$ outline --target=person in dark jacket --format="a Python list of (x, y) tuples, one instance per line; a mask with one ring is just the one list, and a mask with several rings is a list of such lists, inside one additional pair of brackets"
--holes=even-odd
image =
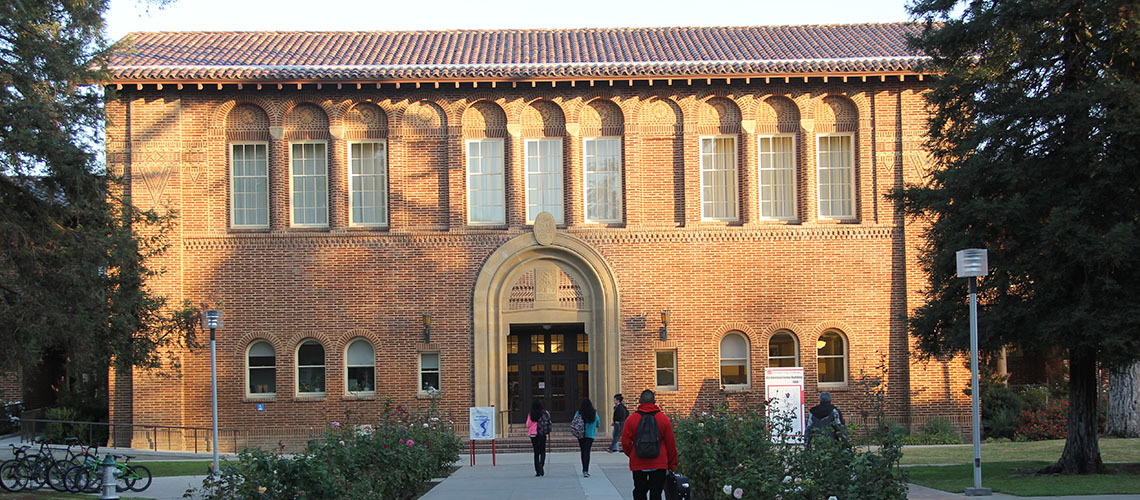
[[(655, 403), (655, 393), (647, 389), (641, 393), (639, 405), (636, 412), (629, 415), (623, 426), (621, 442), (622, 450), (630, 459), (630, 467), (634, 481), (633, 500), (662, 500), (667, 470), (676, 470), (678, 458), (672, 425), (670, 420)], [(656, 458), (643, 458), (636, 455), (635, 439), (640, 422), (644, 418), (652, 418), (656, 420), (661, 449)]]
[(812, 439), (819, 436), (826, 436), (836, 439), (843, 437), (843, 428), (844, 422), (841, 411), (832, 404), (832, 399), (829, 392), (823, 391), (819, 395), (820, 404), (810, 408), (807, 425), (805, 432), (805, 447), (810, 445)]
[(541, 432), (538, 428), (538, 424), (544, 416), (548, 416), (539, 399), (535, 399), (532, 404), (532, 408), (527, 417), (526, 424), (531, 441), (534, 455), (535, 476), (543, 476), (546, 457), (546, 447), (547, 435)]
[(629, 415), (629, 411), (624, 404), (622, 394), (619, 393), (614, 395), (614, 405), (612, 423), (613, 427), (611, 445), (607, 451), (611, 453), (620, 451), (620, 444), (623, 427), (624, 422)]

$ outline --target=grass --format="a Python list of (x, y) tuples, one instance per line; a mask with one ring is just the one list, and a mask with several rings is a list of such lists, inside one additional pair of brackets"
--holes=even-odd
[[(1054, 440), (1022, 443), (1002, 443), (982, 444), (981, 449), (983, 464), (987, 462), (1049, 461), (1054, 461), (1060, 457), (1064, 446), (1064, 440)], [(902, 465), (971, 464), (973, 457), (972, 444), (924, 447), (908, 446), (903, 448)], [(1140, 439), (1100, 438), (1099, 444), (1103, 462), (1119, 462), (1136, 463), (1140, 462)]]
[[(1111, 494), (1128, 494), (1140, 491), (1140, 464), (1114, 464), (1109, 466), (1111, 474), (1076, 476), (1048, 475), (1037, 475), (1032, 472), (1053, 462), (1047, 461), (1008, 461), (1004, 462), (982, 462), (982, 485), (998, 492), (1020, 496), (1045, 496)], [(936, 489), (951, 492), (961, 492), (973, 485), (973, 469), (971, 464), (946, 466), (926, 466), (906, 467), (909, 482)]]
[(131, 462), (131, 465), (145, 465), (151, 472), (153, 477), (190, 476), (202, 476), (207, 475), (212, 464), (212, 461), (144, 461), (142, 462)]

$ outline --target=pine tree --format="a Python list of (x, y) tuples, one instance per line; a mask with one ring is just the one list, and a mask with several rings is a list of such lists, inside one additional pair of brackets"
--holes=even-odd
[(1047, 470), (1068, 473), (1091, 473), (1103, 471), (1097, 437), (1098, 363), (1113, 367), (1140, 358), (1140, 159), (1140, 6), (1131, 0), (1059, 0), (997, 1), (915, 0), (911, 13), (927, 23), (924, 33), (912, 42), (932, 58), (928, 71), (937, 76), (927, 97), (932, 113), (927, 147), (940, 167), (927, 186), (910, 186), (894, 194), (908, 213), (928, 222), (928, 245), (920, 255), (929, 277), (928, 302), (911, 318), (911, 329), (925, 354), (942, 354), (968, 350), (966, 280), (955, 277), (955, 250), (980, 246), (989, 249), (990, 275), (980, 280), (979, 332), (982, 349), (997, 350), (1009, 343), (1029, 348), (1057, 346), (1067, 352), (1070, 374), (1068, 437), (1061, 458)]

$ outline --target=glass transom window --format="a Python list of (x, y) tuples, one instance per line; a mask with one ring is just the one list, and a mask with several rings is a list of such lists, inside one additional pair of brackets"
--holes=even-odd
[(734, 221), (738, 219), (738, 205), (737, 196), (738, 186), (736, 137), (702, 137), (700, 141), (701, 191), (701, 215), (703, 219), (727, 221)]
[(473, 225), (502, 225), (506, 223), (505, 213), (504, 148), (502, 139), (484, 139), (467, 141), (468, 191), (468, 222)]
[(270, 396), (276, 393), (275, 381), (276, 377), (276, 360), (274, 348), (267, 342), (259, 341), (251, 345), (248, 352), (247, 365), (248, 394), (252, 396)]
[(373, 347), (367, 340), (361, 339), (352, 342), (346, 352), (346, 392), (356, 394), (375, 394), (375, 359)]
[(793, 136), (773, 136), (769, 137), (760, 137), (758, 151), (759, 157), (760, 217), (781, 220), (791, 220), (796, 218), (795, 203), (795, 156)]
[(622, 182), (621, 139), (616, 137), (600, 137), (584, 139), (584, 170), (585, 218), (587, 222), (615, 223), (621, 221)]
[(255, 144), (231, 144), (231, 210), (233, 227), (268, 228), (268, 166), (267, 145), (263, 143)]
[(387, 150), (385, 142), (357, 142), (349, 144), (350, 226), (384, 226), (388, 225)]
[(819, 137), (818, 158), (819, 196), (819, 214), (820, 218), (841, 219), (854, 219), (855, 178), (854, 163), (853, 138), (851, 135), (828, 135)]
[(749, 356), (747, 340), (741, 334), (730, 333), (721, 340), (721, 382), (723, 386), (739, 388), (748, 385), (748, 360)]
[(526, 139), (526, 219), (528, 224), (533, 223), (538, 214), (545, 211), (551, 213), (556, 223), (564, 223), (563, 204), (563, 183), (562, 140), (557, 138)]
[(291, 143), (291, 202), (293, 226), (304, 227), (326, 227), (328, 223), (328, 188), (326, 144), (322, 142)]

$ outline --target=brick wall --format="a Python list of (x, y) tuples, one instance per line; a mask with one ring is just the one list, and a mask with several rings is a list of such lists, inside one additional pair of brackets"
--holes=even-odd
[[(779, 329), (795, 334), (808, 383), (808, 402), (817, 397), (815, 342), (824, 331), (840, 330), (849, 343), (848, 386), (830, 389), (840, 407), (859, 406), (855, 378), (887, 365), (890, 418), (903, 422), (969, 411), (962, 389), (969, 377), (960, 360), (913, 362), (905, 318), (920, 302), (924, 279), (916, 261), (922, 228), (902, 217), (882, 195), (905, 182), (921, 182), (930, 163), (920, 149), (924, 120), (921, 81), (892, 79), (867, 81), (752, 84), (625, 83), (527, 88), (454, 85), (353, 90), (334, 86), (256, 90), (251, 86), (124, 89), (108, 107), (108, 157), (111, 167), (128, 173), (133, 202), (144, 207), (169, 207), (180, 213), (170, 252), (154, 263), (166, 271), (150, 285), (173, 300), (223, 305), (226, 329), (218, 332), (220, 412), (222, 428), (300, 427), (343, 418), (347, 410), (367, 415), (381, 410), (385, 397), (410, 406), (426, 404), (416, 396), (418, 351), (440, 350), (444, 408), (460, 416), (472, 402), (472, 291), (483, 261), (501, 244), (531, 229), (525, 223), (524, 138), (557, 136), (563, 138), (565, 232), (595, 248), (614, 269), (620, 288), (621, 390), (630, 395), (654, 384), (654, 350), (677, 350), (679, 388), (657, 398), (667, 409), (681, 411), (722, 400), (761, 401), (768, 338)], [(181, 352), (182, 376), (167, 379), (143, 372), (112, 377), (112, 417), (121, 423), (209, 426), (209, 352)], [(346, 137), (355, 134), (388, 140), (390, 225), (382, 229), (348, 228)], [(582, 209), (582, 138), (616, 128), (624, 140), (624, 224), (585, 224)], [(227, 138), (267, 139), (270, 156), (270, 230), (230, 230)], [(464, 138), (504, 137), (508, 224), (493, 228), (467, 227)], [(289, 228), (289, 139), (328, 139), (330, 228), (317, 230)], [(797, 133), (797, 222), (762, 221), (758, 210), (757, 135), (785, 131)], [(818, 218), (815, 133), (852, 132), (856, 146), (856, 221), (838, 222)], [(701, 221), (699, 138), (713, 133), (737, 136), (739, 222)], [(376, 348), (377, 399), (344, 398), (343, 351), (354, 338), (368, 338)], [(731, 330), (743, 332), (750, 342), (751, 390), (722, 394), (719, 385), (719, 338)], [(245, 398), (245, 351), (256, 338), (271, 341), (277, 353), (277, 397), (266, 401)], [(318, 339), (326, 348), (326, 398), (294, 398), (296, 347), (306, 338)], [(381, 124), (355, 130), (354, 111), (374, 104)], [(669, 342), (657, 341), (660, 310), (672, 311)], [(422, 345), (420, 313), (433, 313), (432, 345)], [(241, 124), (231, 112), (238, 105), (255, 111)]]

